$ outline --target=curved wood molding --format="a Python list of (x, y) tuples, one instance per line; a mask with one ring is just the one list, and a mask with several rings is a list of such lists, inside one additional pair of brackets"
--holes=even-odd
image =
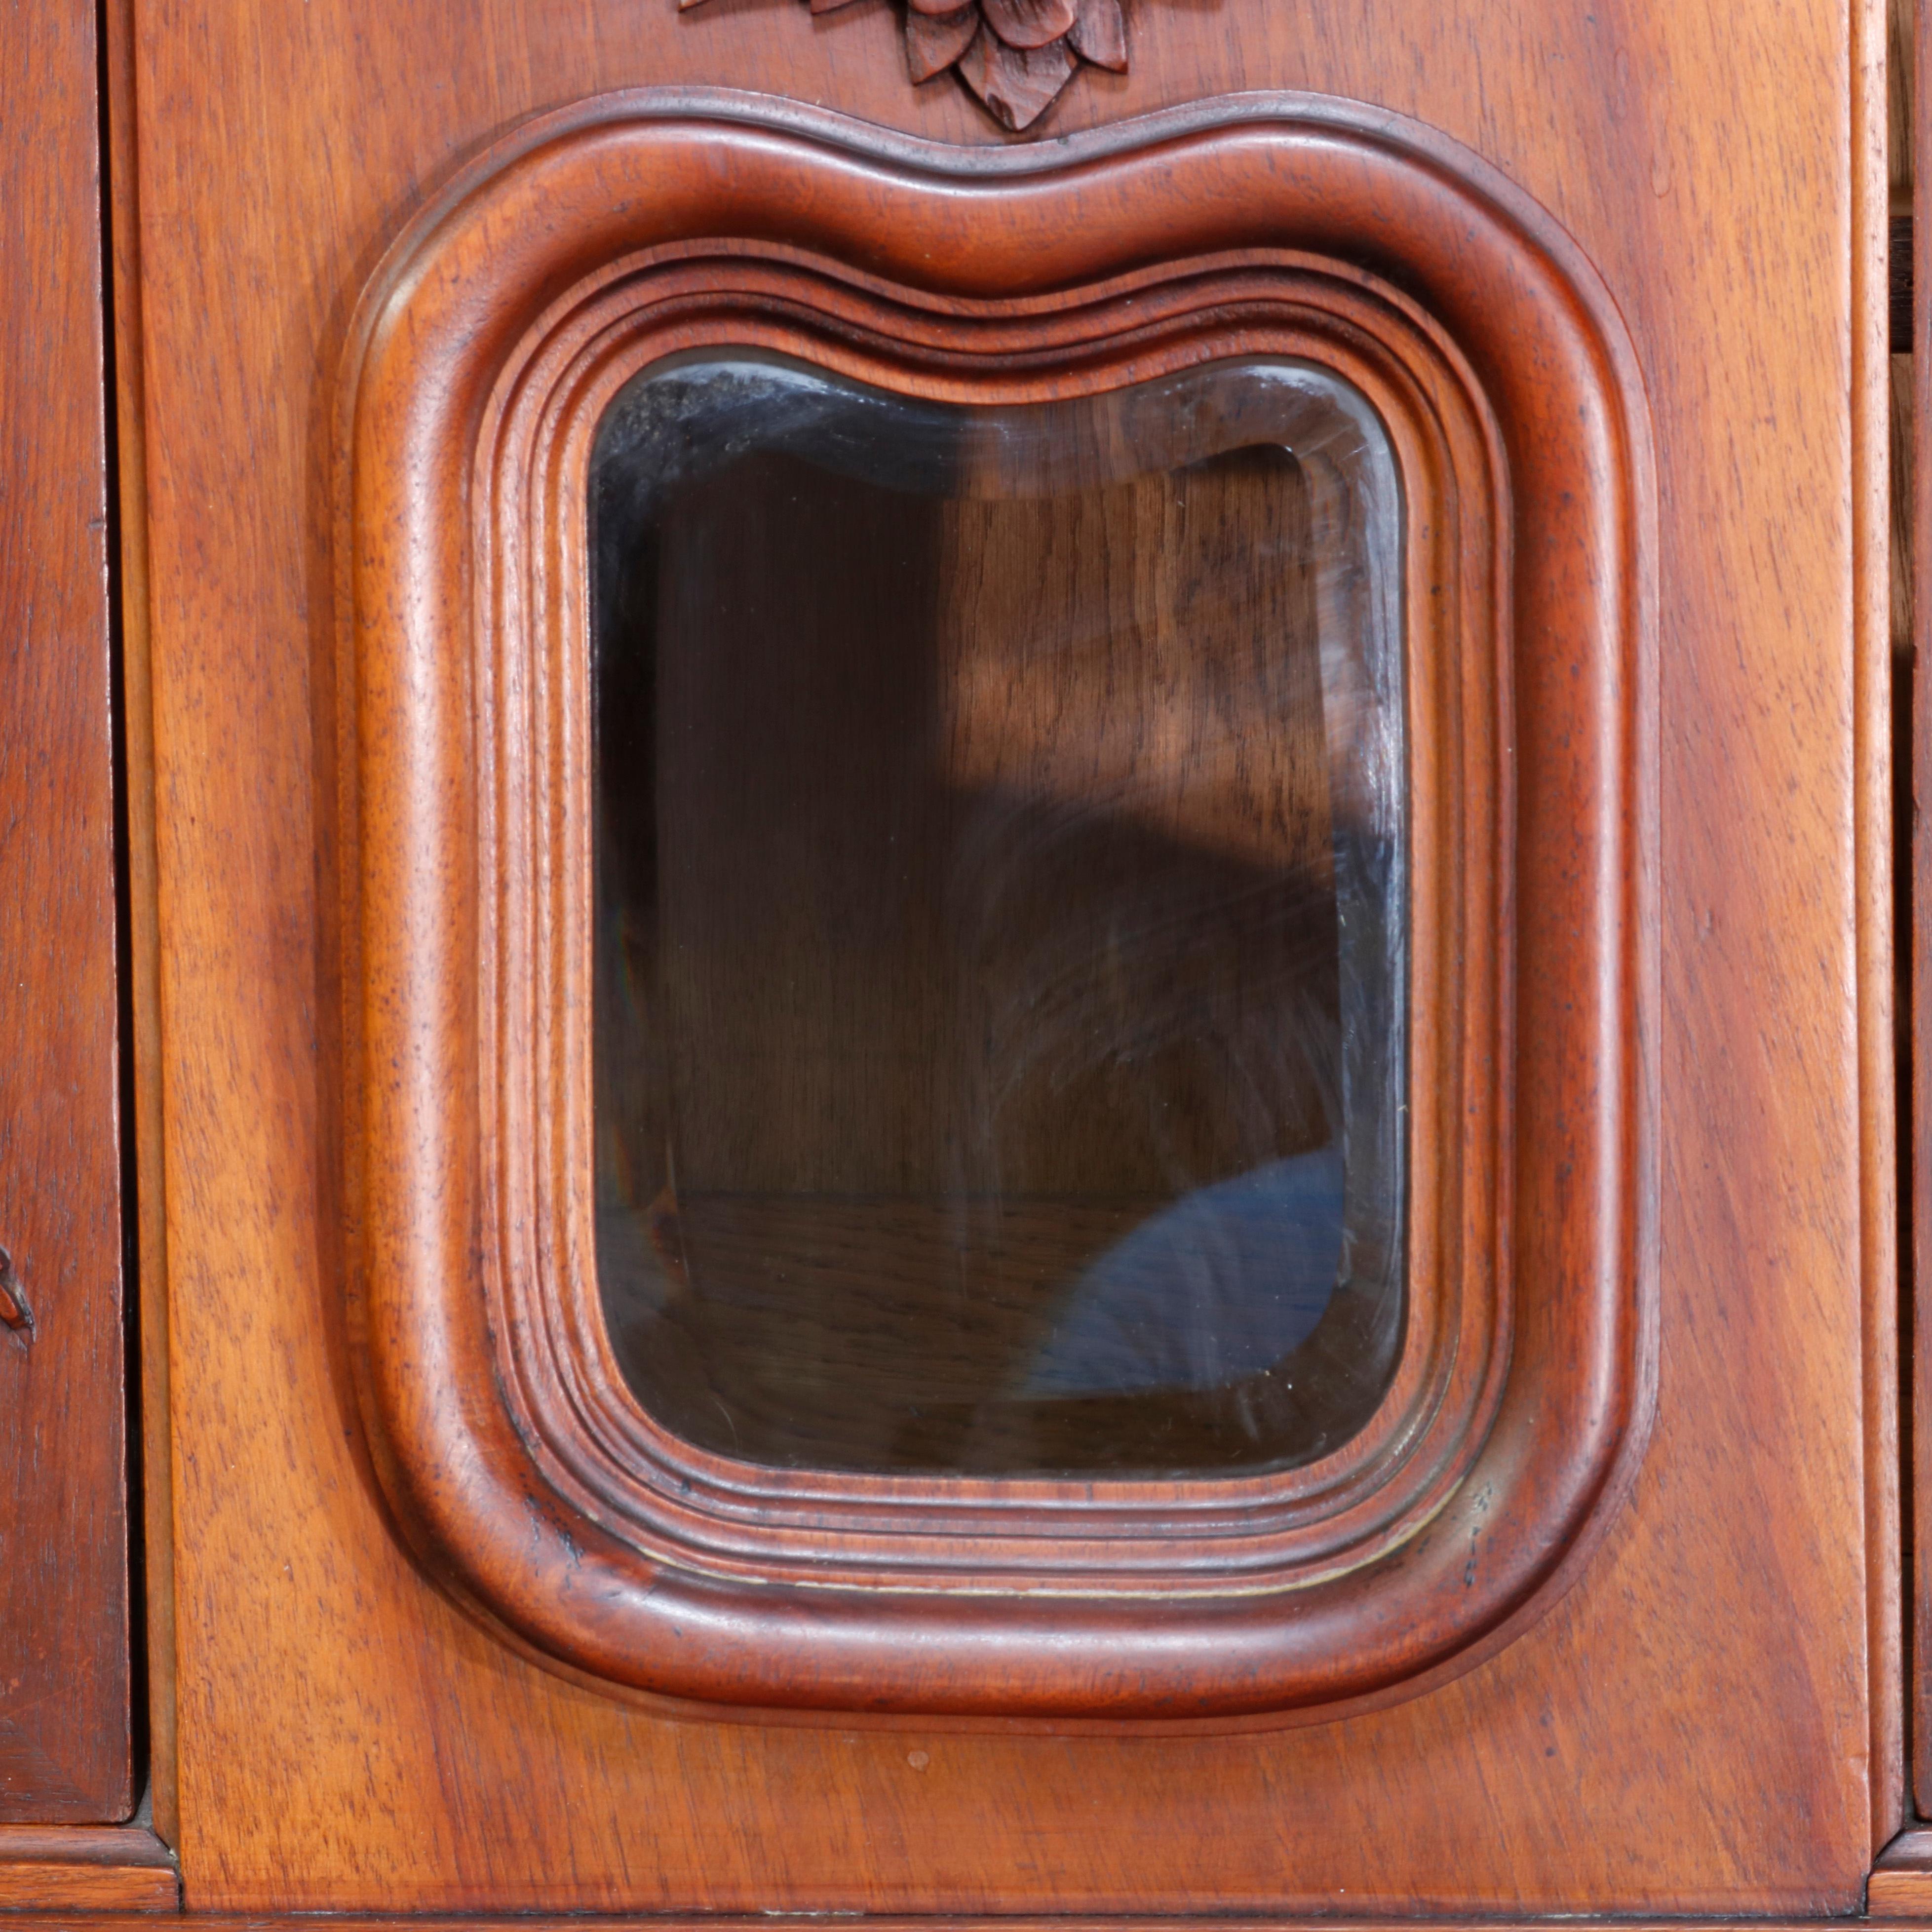
[[(345, 367), (343, 541), (352, 585), (350, 1138), (362, 1388), (378, 1462), (406, 1533), (445, 1584), (550, 1660), (616, 1685), (757, 1709), (1221, 1723), (1403, 1694), (1508, 1640), (1570, 1576), (1621, 1496), (1642, 1448), (1654, 1384), (1654, 512), (1645, 404), (1626, 338), (1595, 276), (1546, 215), (1446, 139), (1352, 105), (1304, 98), (1232, 102), (1034, 152), (942, 150), (731, 97), (605, 98), (527, 128), (465, 174), (397, 243), (365, 297)], [(1354, 383), (1384, 422), (1404, 484), (1412, 842), (1410, 1318), (1396, 1383), (1362, 1434), (1311, 1467), (1232, 1480), (1104, 1483), (845, 1477), (734, 1463), (670, 1436), (631, 1397), (611, 1360), (596, 1294), (592, 1210), (586, 474), (596, 424), (625, 380), (665, 354), (721, 344), (773, 349), (910, 395), (1008, 403), (1094, 392), (1234, 354), (1305, 357)]]
[(0, 1826), (0, 1912), (46, 1912), (78, 1916), (178, 1912), (181, 1905), (179, 1875), (175, 1856), (151, 1829), (140, 1823), (113, 1826)]

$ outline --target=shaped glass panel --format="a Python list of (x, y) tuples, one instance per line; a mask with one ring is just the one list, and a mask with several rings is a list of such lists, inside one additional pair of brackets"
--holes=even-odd
[(898, 1474), (1171, 1475), (1276, 1469), (1332, 1451), (1368, 1419), (1400, 1356), (1404, 1312), (1406, 860), (1399, 489), (1385, 433), (1360, 397), (1328, 373), (1280, 358), (1228, 362), (1067, 403), (976, 408), (909, 400), (752, 352), (716, 352), (659, 364), (632, 380), (604, 418), (593, 459), (598, 1264), (614, 1355), (640, 1402), (699, 1447), (765, 1465)]

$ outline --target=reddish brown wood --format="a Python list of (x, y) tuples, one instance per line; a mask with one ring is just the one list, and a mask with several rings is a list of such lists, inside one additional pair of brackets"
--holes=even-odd
[(0, 64), (8, 75), (9, 107), (0, 119), (0, 1820), (109, 1821), (132, 1809), (116, 1056), (116, 944), (106, 587), (106, 511), (93, 8), (71, 0), (0, 14)]
[[(1626, 342), (1587, 272), (1548, 225), (1426, 137), (1329, 109), (1186, 122), (1038, 170), (962, 169), (942, 193), (845, 128), (789, 132), (677, 119), (642, 98), (605, 104), (523, 134), (386, 263), (355, 338), (353, 495), (343, 523), (354, 558), (362, 1078), (350, 1119), (372, 1411), (398, 1508), (456, 1585), (545, 1651), (620, 1683), (728, 1703), (1004, 1715), (1223, 1717), (1355, 1697), (1414, 1681), (1526, 1620), (1546, 1583), (1573, 1565), (1629, 1480), (1651, 1396), (1648, 751), (1651, 498), (1647, 430)], [(1185, 1483), (950, 1483), (763, 1471), (692, 1449), (646, 1417), (616, 1381), (590, 1270), (589, 1039), (549, 1016), (590, 1012), (589, 796), (583, 764), (544, 750), (588, 741), (584, 517), (590, 441), (611, 396), (640, 367), (704, 341), (760, 344), (908, 393), (1011, 404), (1094, 392), (1244, 352), (1299, 356), (1346, 374), (1391, 428), (1414, 535), (1406, 600), (1414, 727), (1411, 1330), (1396, 1384), (1368, 1430), (1335, 1456), (1278, 1477)], [(1418, 312), (1362, 269), (1324, 275), (1292, 256), (1213, 256), (1260, 242), (1364, 260), (1420, 296)], [(752, 265), (776, 237), (814, 266)]]
[(57, 1912), (86, 1914), (176, 1911), (179, 1903), (178, 1880), (172, 1856), (151, 1830), (139, 1825), (120, 1827), (0, 1827), (0, 1912)]
[[(1474, 1924), (1486, 1932), (1534, 1932), (1551, 1924), (1548, 1918), (1496, 1916), (1474, 1920), (1430, 1913), (1400, 1918), (1324, 1916), (1317, 1920), (1256, 1914), (1237, 1921), (1244, 1932), (1384, 1932), (1395, 1922), (1407, 1932), (1466, 1932)], [(1100, 1916), (1072, 1920), (1030, 1916), (880, 1916), (867, 1921), (868, 1932), (1128, 1932), (1151, 1923), (1144, 1917)], [(1631, 1918), (1616, 1919), (1616, 1932), (1806, 1932), (1808, 1928), (1860, 1922), (1807, 1918)], [(595, 1920), (597, 1932), (771, 1932), (769, 1917), (723, 1915), (694, 1918), (668, 1915), (645, 1917), (611, 1915)], [(193, 1912), (188, 1919), (197, 1932), (316, 1932), (316, 1919), (301, 1915)], [(60, 1913), (26, 1910), (3, 1922), (9, 1932), (112, 1932), (117, 1920), (98, 1911)], [(464, 1932), (584, 1932), (582, 1916), (533, 1915), (504, 1918), (466, 1913), (459, 1922)], [(419, 1917), (346, 1913), (328, 1918), (328, 1932), (406, 1932), (424, 1924)], [(1178, 1914), (1160, 1919), (1162, 1932), (1226, 1932), (1228, 1919)]]
[(1867, 1884), (1867, 1914), (1874, 1918), (1922, 1919), (1932, 1915), (1932, 1832), (1915, 1828), (1900, 1833), (1881, 1853)]
[(126, 997), (134, 1077), (132, 1117), (123, 1126), (134, 1144), (136, 1172), (136, 1275), (140, 1292), (139, 1416), (142, 1522), (140, 1580), (146, 1647), (146, 1802), (155, 1832), (170, 1845), (179, 1837), (174, 1796), (173, 1543), (164, 1199), (153, 713), (148, 620), (148, 533), (138, 175), (134, 146), (135, 55), (132, 0), (112, 0), (102, 8), (110, 185), (120, 548), (118, 604), (128, 936)]
[[(905, 0), (905, 53), (910, 78), (922, 84), (955, 65), (960, 78), (1004, 128), (1024, 132), (1049, 108), (1084, 62), (1119, 73), (1128, 68), (1128, 43), (1124, 0)], [(813, 15), (838, 10), (851, 0), (809, 0)], [(700, 4), (703, 0), (676, 0), (681, 10)]]
[(1898, 735), (1890, 635), (1891, 448), (1888, 158), (1887, 0), (1858, 0), (1850, 22), (1852, 57), (1850, 440), (1852, 455), (1852, 668), (1855, 976), (1859, 1088), (1859, 1271), (1866, 1290), (1862, 1307), (1864, 1482), (1864, 1525), (1869, 1562), (1865, 1647), (1870, 1664), (1868, 1778), (1874, 1849), (1894, 1834), (1907, 1815), (1899, 1359), (1900, 1330), (1898, 950), (1894, 914), (1898, 845), (1892, 751)]
[(385, 246), (459, 158), (532, 111), (634, 83), (732, 86), (821, 102), (878, 124), (963, 144), (994, 131), (962, 89), (908, 88), (885, 8), (602, 7), (584, 14), (494, 0), (485, 16), (314, 1), (304, 8), (137, 1), (183, 1832), (190, 1902), (255, 1909), (1813, 1914), (1856, 1910), (1894, 1778), (1886, 1760), (1882, 1354), (1889, 1286), (1868, 1237), (1883, 1067), (1870, 1059), (1869, 636), (1854, 622), (1854, 121), (1843, 10), (1322, 0), (1136, 12), (1132, 72), (1084, 72), (1040, 124), (1051, 134), (1256, 88), (1316, 90), (1414, 115), (1484, 153), (1576, 238), (1628, 323), (1657, 429), (1660, 499), (1660, 1394), (1654, 1438), (1628, 1504), (1575, 1585), (1535, 1627), (1477, 1670), (1394, 1708), (1331, 1724), (1218, 1738), (1016, 1736), (959, 1723), (904, 1729), (714, 1722), (611, 1696), (512, 1652), (451, 1605), (401, 1548), (361, 1448), (340, 1320), (331, 390), (351, 304)]
[[(1932, 616), (1932, 438), (1920, 434), (1912, 454), (1912, 620), (1917, 650), (1912, 682), (1912, 936), (1913, 1340), (1912, 1373), (1914, 1538), (1912, 1660), (1914, 1790), (1922, 1815), (1932, 1802), (1932, 704), (1928, 628)], [(1932, 292), (1932, 221), (1914, 224), (1915, 316), (1912, 398), (1916, 422), (1924, 424), (1932, 396), (1932, 356), (1926, 353), (1925, 302)], [(1923, 100), (1932, 72), (1932, 14), (1922, 14), (1916, 24), (1914, 98)], [(1923, 122), (1915, 130), (1916, 178), (1924, 178), (1932, 122)]]
[(953, 65), (971, 45), (979, 31), (980, 22), (974, 10), (968, 5), (940, 15), (929, 15), (915, 8), (909, 10), (907, 22), (907, 53), (910, 76), (916, 83), (924, 82)]

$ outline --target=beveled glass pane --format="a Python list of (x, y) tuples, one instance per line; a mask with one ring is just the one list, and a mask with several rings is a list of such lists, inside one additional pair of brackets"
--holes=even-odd
[(722, 352), (656, 364), (629, 383), (602, 424), (594, 459), (598, 1270), (616, 1361), (644, 1407), (688, 1441), (758, 1463), (884, 1472), (1174, 1474), (1278, 1468), (1332, 1450), (1368, 1419), (1400, 1355), (1403, 1313), (1406, 878), (1398, 487), (1384, 432), (1360, 395), (1324, 371), (1280, 359), (1227, 362), (1079, 401), (994, 409), (944, 406), (882, 393), (776, 358)]

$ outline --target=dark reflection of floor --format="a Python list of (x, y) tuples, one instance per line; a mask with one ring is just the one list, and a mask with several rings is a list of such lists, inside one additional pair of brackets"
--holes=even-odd
[[(898, 1434), (898, 1420), (955, 1406), (962, 1396), (994, 1396), (1010, 1366), (1022, 1368), (1046, 1338), (1058, 1293), (1089, 1258), (1161, 1204), (1150, 1202), (957, 1202), (880, 1198), (700, 1195), (681, 1201), (674, 1232), (659, 1221), (658, 1240), (680, 1249), (691, 1286), (671, 1300), (666, 1320), (703, 1364), (716, 1414), (704, 1434), (742, 1442), (764, 1431), (857, 1454), (862, 1444)], [(661, 1400), (672, 1396), (670, 1377), (656, 1376)], [(688, 1405), (702, 1424), (704, 1402)]]
[(1028, 1398), (1020, 1388), (1080, 1268), (1162, 1206), (1156, 1201), (1066, 1199), (999, 1202), (712, 1195), (681, 1200), (674, 1217), (606, 1215), (601, 1243), (608, 1265), (628, 1253), (634, 1274), (652, 1277), (652, 1304), (634, 1300), (614, 1339), (658, 1419), (700, 1445), (760, 1462), (865, 1469), (1176, 1471), (1298, 1458), (1335, 1432), (1342, 1420), (1364, 1312), (1346, 1294), (1310, 1342), (1276, 1371), (1211, 1391), (1168, 1390), (1054, 1399)]

